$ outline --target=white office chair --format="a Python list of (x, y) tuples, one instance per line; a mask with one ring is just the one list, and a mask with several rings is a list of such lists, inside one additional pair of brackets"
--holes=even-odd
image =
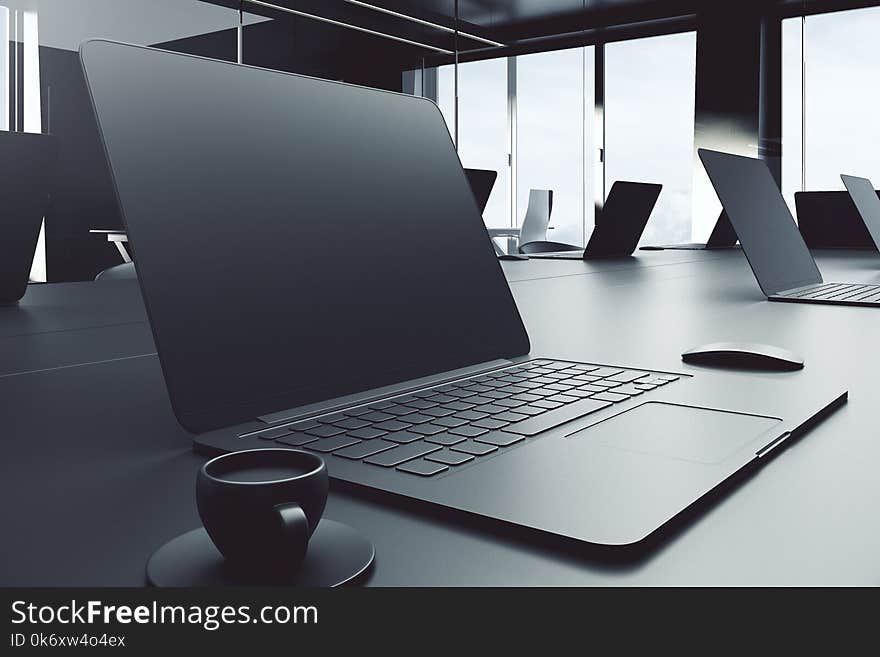
[[(531, 189), (529, 195), (529, 200), (521, 228), (492, 228), (488, 229), (494, 245), (494, 238), (501, 237), (507, 237), (509, 242), (518, 241), (520, 251), (522, 245), (533, 242), (545, 242), (547, 238), (547, 232), (552, 229), (549, 223), (552, 210), (553, 192), (549, 190)], [(496, 253), (500, 248), (495, 244)]]

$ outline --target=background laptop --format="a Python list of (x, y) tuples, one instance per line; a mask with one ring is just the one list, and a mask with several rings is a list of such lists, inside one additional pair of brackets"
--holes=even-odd
[(862, 220), (872, 239), (874, 248), (880, 250), (880, 201), (872, 183), (869, 179), (843, 174), (841, 174), (841, 178)]
[(470, 187), (481, 215), (483, 214), (487, 205), (497, 178), (497, 171), (466, 168), (464, 170)]
[(640, 247), (644, 250), (705, 250), (726, 249), (735, 248), (737, 245), (737, 237), (732, 225), (725, 211), (722, 211), (706, 243), (686, 243), (674, 245), (650, 246)]
[(699, 149), (699, 156), (739, 238), (742, 247), (762, 291), (772, 301), (880, 306), (880, 285), (840, 283), (825, 283), (766, 164), (762, 160), (703, 149)]
[(798, 226), (808, 248), (827, 248), (872, 249), (876, 248), (873, 240), (848, 191), (816, 191), (794, 192)]
[(210, 452), (290, 445), (323, 454), (335, 481), (581, 541), (609, 545), (637, 543), (744, 467), (752, 465), (845, 398), (845, 390), (820, 376), (771, 377), (707, 372), (695, 376), (608, 364), (529, 357), (530, 343), (439, 109), (425, 99), (133, 46), (93, 40), (82, 47), (81, 54), (172, 407), (199, 447)]
[(585, 249), (581, 250), (543, 253), (529, 252), (531, 258), (571, 259), (582, 259), (606, 257), (618, 257), (631, 255), (635, 250), (662, 189), (660, 184), (620, 181), (615, 181)]
[(19, 302), (26, 290), (42, 221), (49, 207), (50, 193), (57, 156), (57, 140), (50, 135), (0, 131), (0, 304), (9, 304)]

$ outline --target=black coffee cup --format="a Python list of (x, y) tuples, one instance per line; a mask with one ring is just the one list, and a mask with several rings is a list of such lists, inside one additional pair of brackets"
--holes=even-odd
[(236, 569), (281, 577), (296, 572), (305, 556), (309, 541), (322, 516), (328, 492), (328, 475), (326, 466), (321, 456), (300, 450), (269, 448), (228, 453), (217, 457), (204, 464), (198, 473), (196, 490), (198, 511), (206, 531), (229, 565)]

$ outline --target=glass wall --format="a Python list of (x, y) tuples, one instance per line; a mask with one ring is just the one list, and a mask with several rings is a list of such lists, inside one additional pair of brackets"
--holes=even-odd
[(880, 67), (880, 7), (869, 8), (786, 19), (783, 24), (783, 190), (790, 202), (796, 190), (843, 190), (839, 174), (849, 173), (870, 178), (880, 187), (880, 163), (876, 146), (880, 141), (880, 124), (877, 120), (876, 74)]
[[(692, 32), (605, 44), (605, 124), (596, 127), (596, 46), (580, 47), (459, 64), (458, 149), (464, 167), (495, 169), (500, 174), (485, 217), (489, 227), (521, 226), (531, 189), (548, 189), (554, 192), (548, 239), (580, 246), (588, 240), (595, 222), (595, 200), (601, 181), (607, 194), (616, 179), (663, 183), (664, 189), (643, 241), (660, 244), (691, 240), (696, 35)], [(456, 131), (455, 66), (445, 65), (437, 68), (436, 100), (453, 135)], [(604, 163), (599, 156), (604, 128)]]
[(643, 236), (643, 242), (654, 244), (686, 242), (692, 238), (692, 174), (693, 168), (696, 35), (691, 32), (607, 44), (605, 51), (605, 129), (606, 147), (605, 174), (606, 194), (615, 180), (662, 183), (663, 190)]
[(594, 47), (587, 47), (524, 55), (516, 58), (516, 183), (516, 214), (520, 222), (525, 215), (530, 189), (548, 189), (553, 191), (553, 206), (548, 239), (564, 243), (582, 245), (593, 226), (592, 177), (589, 173), (589, 155), (593, 150), (591, 123), (594, 103)]
[[(510, 138), (508, 118), (508, 58), (498, 58), (460, 64), (458, 78), (458, 152), (464, 167), (498, 171), (498, 176), (483, 217), (489, 227), (511, 227), (510, 181)], [(438, 70), (438, 103), (446, 119), (451, 134), (455, 137), (455, 79), (453, 66), (444, 66)]]

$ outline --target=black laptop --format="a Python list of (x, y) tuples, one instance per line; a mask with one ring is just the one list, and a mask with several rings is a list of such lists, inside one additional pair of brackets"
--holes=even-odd
[(744, 252), (762, 291), (770, 301), (880, 306), (880, 285), (825, 282), (815, 262), (767, 165), (762, 160), (700, 148), (699, 156), (738, 236)]
[(722, 210), (706, 243), (686, 243), (657, 246), (643, 246), (641, 250), (715, 250), (736, 248), (738, 239), (731, 223), (725, 211)]
[(426, 99), (117, 43), (94, 41), (83, 44), (81, 55), (172, 406), (199, 449), (211, 452), (285, 446), (323, 454), (332, 478), (359, 487), (584, 542), (615, 546), (639, 542), (740, 470), (753, 465), (846, 397), (844, 389), (822, 377), (799, 374), (780, 379), (750, 374), (657, 371), (610, 362), (588, 362), (531, 355), (529, 339), (438, 107)]
[(565, 259), (585, 259), (629, 256), (634, 252), (642, 235), (662, 189), (662, 185), (649, 183), (622, 181), (615, 181), (585, 249), (579, 250), (540, 252), (529, 251), (529, 257), (534, 258)]
[(798, 226), (808, 248), (872, 249), (876, 248), (870, 233), (848, 191), (802, 191), (794, 194)]
[(470, 187), (473, 194), (479, 210), (482, 215), (487, 205), (497, 178), (497, 171), (489, 170), (466, 168), (464, 170)]
[(0, 131), (0, 304), (13, 304), (19, 301), (26, 291), (42, 222), (48, 208), (57, 156), (57, 139), (50, 135)]

